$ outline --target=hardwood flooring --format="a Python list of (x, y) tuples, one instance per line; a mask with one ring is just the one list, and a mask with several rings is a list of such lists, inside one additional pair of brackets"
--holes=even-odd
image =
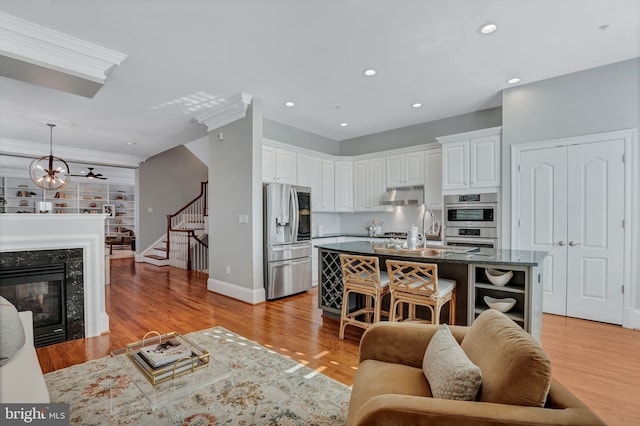
[[(206, 274), (189, 272), (171, 267), (158, 267), (124, 258), (111, 260), (111, 282), (106, 291), (107, 312), (110, 318), (110, 334), (39, 348), (37, 352), (43, 371), (48, 372), (108, 355), (113, 350), (139, 339), (149, 330), (186, 333), (215, 326), (222, 326), (300, 362), (347, 385), (351, 385), (357, 367), (359, 338), (363, 331), (354, 327), (347, 327), (344, 341), (338, 339), (338, 324), (336, 320), (323, 318), (317, 306), (317, 291), (254, 306), (206, 291)], [(542, 343), (551, 360), (554, 376), (610, 425), (640, 425), (640, 331), (611, 325), (544, 314)]]

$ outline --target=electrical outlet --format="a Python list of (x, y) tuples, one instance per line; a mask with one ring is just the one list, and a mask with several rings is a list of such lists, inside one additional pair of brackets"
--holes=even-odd
[(225, 269), (226, 273), (227, 274), (231, 274), (231, 269), (230, 265), (227, 265)]
[(153, 207), (148, 207), (147, 212), (149, 213), (153, 213)]
[(242, 214), (238, 216), (238, 223), (243, 224), (248, 224), (248, 215), (242, 215)]

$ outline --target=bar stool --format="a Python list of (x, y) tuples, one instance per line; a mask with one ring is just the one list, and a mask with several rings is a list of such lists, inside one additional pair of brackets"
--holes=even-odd
[[(348, 324), (366, 329), (373, 323), (380, 321), (382, 315), (389, 317), (388, 312), (381, 309), (382, 299), (389, 291), (389, 280), (386, 273), (380, 271), (378, 258), (373, 256), (362, 256), (346, 254), (341, 254), (340, 258), (343, 280), (343, 293), (339, 337), (344, 340), (344, 330)], [(349, 312), (349, 293), (356, 293), (366, 296), (365, 307)], [(364, 315), (364, 321), (357, 318)]]
[[(449, 314), (449, 325), (455, 324), (456, 291), (456, 281), (447, 279), (438, 278), (437, 265), (424, 263), (393, 260), (387, 260), (386, 264), (390, 283), (391, 299), (390, 310), (391, 314), (390, 321), (395, 321), (397, 308), (400, 305), (400, 315), (401, 321), (430, 322), (416, 317), (416, 306), (425, 306), (431, 311), (431, 319), (430, 323), (439, 324), (441, 308), (450, 301)], [(408, 318), (402, 319), (403, 303), (409, 303)]]

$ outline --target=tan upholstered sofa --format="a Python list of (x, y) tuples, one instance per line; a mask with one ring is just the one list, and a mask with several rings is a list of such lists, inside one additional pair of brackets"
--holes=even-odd
[(566, 389), (552, 379), (549, 360), (539, 344), (527, 333), (505, 315), (489, 309), (479, 316), (471, 327), (450, 326), (451, 333), (469, 358), (481, 370), (482, 380), (475, 401), (465, 401), (433, 398), (430, 386), (423, 371), (423, 359), (426, 349), (439, 326), (416, 324), (380, 322), (369, 328), (363, 335), (360, 346), (360, 362), (354, 381), (349, 409), (347, 425), (517, 425), (604, 425), (598, 417)]

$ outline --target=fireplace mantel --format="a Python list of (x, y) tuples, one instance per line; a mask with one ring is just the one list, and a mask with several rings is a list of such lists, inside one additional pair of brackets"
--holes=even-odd
[(97, 336), (109, 331), (109, 318), (106, 312), (105, 301), (105, 256), (104, 229), (106, 214), (0, 214), (0, 252), (30, 251), (75, 248), (83, 248), (85, 331), (85, 337)]

